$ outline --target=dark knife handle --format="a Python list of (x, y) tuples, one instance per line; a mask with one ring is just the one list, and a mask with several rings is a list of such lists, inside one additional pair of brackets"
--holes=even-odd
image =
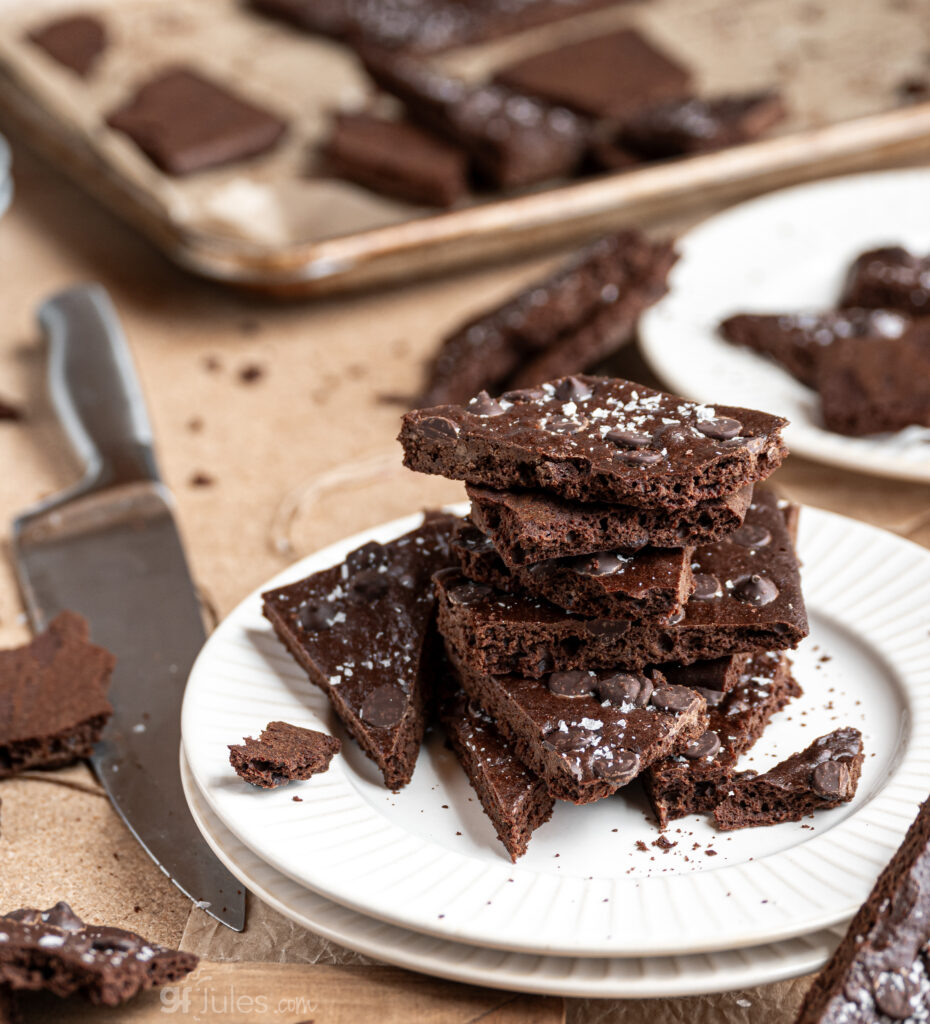
[(49, 341), (49, 392), (59, 420), (85, 470), (85, 489), (95, 489), (139, 480), (160, 480), (152, 444), (152, 433), (131, 354), (115, 310), (107, 293), (100, 285), (80, 285), (53, 295), (38, 309), (38, 319)]

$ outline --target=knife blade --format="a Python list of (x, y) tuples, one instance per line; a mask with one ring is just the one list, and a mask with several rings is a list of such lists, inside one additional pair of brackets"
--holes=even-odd
[(78, 485), (22, 514), (13, 525), (13, 554), (28, 616), (36, 631), (43, 629), (61, 610), (79, 611), (89, 622), (93, 641), (108, 648), (118, 659), (108, 695), (115, 710), (90, 761), (119, 815), (151, 857), (177, 887), (220, 922), (238, 931), (244, 927), (245, 897), (241, 886), (205, 844), (188, 810), (179, 774), (180, 710), (186, 678), (206, 637), (201, 611), (173, 514), (174, 500), (160, 478), (143, 397), (117, 315), (103, 288), (84, 284), (53, 296), (40, 307), (37, 315), (49, 343), (49, 391), (57, 416), (85, 472)]

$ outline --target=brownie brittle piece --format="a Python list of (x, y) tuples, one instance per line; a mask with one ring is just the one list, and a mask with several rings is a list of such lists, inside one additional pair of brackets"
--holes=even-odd
[(394, 121), (360, 113), (336, 115), (332, 132), (324, 147), (327, 164), (339, 176), (380, 193), (413, 203), (442, 207), (451, 206), (467, 193), (467, 160), (463, 151), (407, 122)]
[(832, 808), (854, 799), (864, 757), (861, 733), (853, 728), (842, 728), (818, 738), (805, 750), (793, 755), (761, 776), (752, 771), (735, 777), (725, 798), (713, 808), (717, 828), (728, 830), (797, 821), (816, 810)]
[[(678, 754), (652, 765), (643, 776), (644, 785), (660, 826), (664, 829), (669, 821), (691, 814), (710, 811), (726, 797), (738, 758), (752, 747), (773, 715), (802, 692), (791, 675), (787, 657), (778, 651), (751, 656), (742, 667), (737, 685), (726, 692), (693, 686), (707, 701), (708, 727), (704, 734), (681, 748)], [(698, 663), (690, 669), (700, 669), (703, 663)]]
[(402, 100), (411, 118), (448, 139), (468, 153), (483, 177), (496, 187), (506, 188), (525, 185), (571, 174), (579, 164), (587, 144), (589, 129), (587, 124), (570, 111), (495, 85), (470, 85), (408, 57), (366, 51), (363, 55), (366, 68), (378, 86)]
[(406, 413), (399, 438), (405, 453), (404, 464), (414, 470), (504, 490), (515, 488), (538, 489), (570, 499), (611, 502), (648, 508), (681, 509), (734, 492), (767, 476), (777, 468), (786, 453), (780, 434), (786, 420), (765, 413), (733, 407), (701, 405), (624, 380), (575, 375), (519, 392), (507, 392), (498, 400), (473, 399), (468, 405), (448, 405)]
[(622, 29), (548, 51), (532, 55), (498, 71), (495, 81), (520, 92), (540, 97), (601, 120), (618, 120), (647, 104), (662, 99), (683, 97), (690, 92), (691, 74), (689, 70), (635, 29)]
[(471, 502), (471, 520), (490, 538), (503, 561), (512, 568), (546, 560), (607, 550), (636, 550), (647, 545), (659, 548), (670, 548), (712, 543), (741, 526), (752, 499), (751, 485), (717, 499), (710, 499), (688, 509), (669, 511), (595, 502), (570, 501), (539, 491), (500, 491), (469, 484), (466, 489)]
[(537, 680), (518, 675), (487, 675), (454, 660), (457, 676), (464, 690), (491, 716), (502, 735), (511, 743), (519, 758), (544, 780), (552, 796), (580, 804), (604, 798), (630, 782), (655, 761), (673, 753), (681, 745), (702, 734), (706, 726), (704, 698), (684, 687), (668, 684), (659, 672), (633, 673), (611, 670), (598, 673), (577, 671), (551, 673)]
[(87, 14), (76, 14), (55, 20), (29, 32), (28, 39), (49, 54), (54, 60), (83, 77), (88, 76), (107, 45), (106, 25), (98, 18)]
[(90, 754), (112, 712), (106, 693), (116, 660), (108, 651), (89, 642), (87, 621), (75, 613), (65, 612), (55, 618), (46, 630), (25, 646), (0, 652), (0, 779), (30, 769), (50, 769), (64, 766)]
[(240, 777), (251, 784), (263, 788), (276, 788), (290, 781), (305, 780), (316, 774), (327, 771), (333, 756), (341, 750), (341, 740), (324, 733), (280, 721), (268, 723), (258, 740), (247, 736), (241, 745), (229, 745), (230, 763)]
[(816, 388), (822, 354), (828, 349), (850, 338), (867, 338), (877, 341), (898, 338), (906, 332), (913, 321), (907, 315), (887, 310), (850, 308), (822, 313), (781, 314), (739, 314), (729, 317), (720, 324), (720, 333), (729, 341), (768, 356), (804, 384)]
[(902, 844), (880, 876), (865, 903), (855, 915), (839, 947), (808, 990), (795, 1024), (887, 1024), (891, 1021), (916, 1024), (927, 1020), (930, 1006), (930, 800), (924, 801)]
[(429, 580), (432, 574), (452, 563), (448, 544), (455, 517), (439, 515), (428, 518), (422, 526), (387, 544), (369, 543), (349, 554), (345, 562), (263, 595), (264, 613), (293, 657), (327, 696), (351, 735), (382, 772), (387, 786), (396, 791), (411, 779), (425, 726), (427, 703), (436, 671), (431, 630), (436, 603)]
[(48, 991), (59, 997), (79, 995), (95, 1005), (118, 1006), (145, 989), (181, 980), (198, 965), (198, 957), (194, 954), (170, 949), (149, 942), (135, 933), (118, 928), (85, 924), (63, 901), (48, 910), (21, 909), (0, 917), (0, 986), (15, 991)]
[(870, 338), (852, 338), (830, 347), (821, 354), (816, 385), (820, 396), (823, 421), (828, 430), (855, 436), (901, 430), (913, 425), (930, 427), (930, 320), (919, 320), (900, 338), (888, 340), (877, 346)]
[(447, 646), (460, 662), (480, 673), (497, 674), (517, 673), (536, 679), (552, 671), (630, 669), (667, 662), (691, 663), (739, 653), (760, 653), (794, 647), (809, 631), (801, 589), (798, 564), (784, 514), (775, 496), (763, 489), (755, 499), (741, 528), (717, 543), (695, 549), (692, 564), (694, 588), (680, 621), (654, 623), (602, 617), (594, 618), (572, 615), (542, 599), (500, 591), (468, 579), (459, 569), (442, 570), (434, 578), (439, 599), (438, 624)]
[(159, 74), (142, 85), (128, 102), (108, 116), (106, 124), (128, 136), (162, 170), (171, 175), (182, 175), (238, 161), (264, 153), (274, 147), (286, 131), (286, 123), (273, 113), (245, 99), (190, 68), (178, 67)]
[[(664, 291), (668, 271), (676, 256), (670, 241), (652, 241), (639, 231), (628, 229), (605, 237), (585, 248), (550, 276), (525, 288), (509, 301), (470, 320), (445, 338), (430, 368), (426, 393), (418, 404), (423, 407), (464, 402), (484, 389), (497, 395), (510, 381), (530, 379), (533, 385), (552, 377), (585, 370), (631, 338), (640, 313)], [(547, 375), (546, 365), (555, 361), (560, 369)]]
[(544, 598), (559, 607), (576, 614), (643, 621), (668, 621), (672, 616), (679, 615), (693, 588), (690, 564), (693, 548), (662, 549), (644, 548), (637, 552), (605, 551), (551, 560), (509, 570), (497, 553), (490, 539), (469, 522), (465, 521), (457, 526), (452, 543), (452, 551), (465, 575), (476, 582), (489, 584), (496, 589)]
[(476, 702), (469, 699), (459, 688), (452, 691), (440, 703), (439, 717), (448, 739), (498, 836), (514, 862), (525, 853), (533, 832), (552, 817), (554, 802), (543, 782), (517, 757), (512, 748), (501, 736), (493, 721)]
[(849, 269), (840, 300), (840, 306), (894, 309), (916, 317), (930, 316), (930, 256), (918, 256), (899, 246), (890, 246), (866, 252), (857, 257)]

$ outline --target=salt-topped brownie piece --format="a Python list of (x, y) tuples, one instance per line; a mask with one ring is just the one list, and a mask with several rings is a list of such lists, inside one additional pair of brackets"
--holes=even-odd
[(30, 769), (49, 769), (61, 767), (90, 754), (112, 713), (107, 693), (116, 659), (105, 649), (90, 643), (88, 623), (76, 613), (63, 612), (29, 644), (0, 652), (0, 779)]
[(539, 489), (569, 499), (612, 502), (649, 508), (681, 509), (734, 492), (773, 473), (787, 453), (779, 434), (786, 421), (779, 417), (742, 408), (701, 405), (624, 380), (577, 375), (518, 392), (506, 392), (500, 400), (474, 399), (469, 403), (417, 410), (405, 414), (400, 435), (408, 468), (503, 490), (518, 488)]
[(551, 796), (581, 804), (607, 797), (633, 780), (653, 762), (674, 752), (678, 747), (703, 733), (706, 725), (704, 698), (686, 688), (668, 684), (659, 672), (633, 673), (617, 671), (552, 673), (535, 680), (516, 674), (491, 676), (455, 662), (456, 673), (464, 690), (486, 710), (518, 755), (547, 785)]
[(918, 256), (899, 246), (889, 246), (866, 252), (857, 257), (849, 269), (840, 300), (840, 306), (895, 309), (917, 317), (930, 315), (930, 256)]
[(462, 663), (484, 674), (518, 673), (536, 679), (552, 671), (636, 668), (668, 662), (687, 664), (737, 653), (755, 653), (792, 648), (809, 633), (798, 565), (784, 515), (774, 495), (763, 490), (754, 501), (741, 528), (716, 544), (696, 549), (691, 563), (695, 588), (679, 623), (637, 623), (628, 619), (586, 618), (570, 614), (541, 599), (506, 593), (468, 579), (459, 569), (443, 570), (434, 577), (439, 599), (438, 625), (448, 647)]
[(816, 387), (821, 358), (825, 350), (850, 338), (867, 338), (878, 341), (902, 337), (913, 321), (905, 314), (889, 310), (850, 308), (822, 313), (781, 314), (739, 314), (729, 317), (720, 324), (720, 332), (728, 341), (751, 349), (771, 358), (804, 384)]
[[(516, 374), (533, 376), (545, 372), (541, 359), (570, 357), (572, 363), (567, 372), (581, 371), (606, 347), (618, 347), (630, 338), (640, 312), (664, 290), (667, 273), (676, 256), (670, 241), (652, 241), (639, 231), (628, 229), (606, 236), (583, 249), (547, 278), (534, 282), (501, 305), (481, 313), (445, 337), (430, 369), (426, 390), (419, 407), (465, 402), (483, 390), (498, 394)], [(536, 376), (534, 384), (549, 377)], [(597, 343), (595, 352), (588, 342)]]
[(861, 732), (853, 728), (842, 728), (820, 737), (804, 750), (791, 756), (764, 774), (745, 773), (735, 778), (725, 799), (714, 807), (714, 818), (718, 828), (728, 830), (797, 821), (817, 810), (833, 808), (854, 798), (864, 758)]
[(333, 757), (341, 748), (340, 740), (324, 733), (280, 721), (268, 723), (257, 740), (247, 736), (242, 744), (230, 745), (230, 763), (240, 777), (251, 784), (263, 788), (276, 788), (291, 781), (304, 780), (327, 770)]
[(801, 689), (791, 676), (788, 658), (779, 652), (768, 652), (750, 658), (741, 671), (738, 685), (724, 693), (712, 689), (695, 688), (707, 701), (708, 727), (704, 734), (682, 747), (677, 755), (653, 764), (643, 776), (644, 785), (660, 826), (664, 829), (669, 821), (691, 814), (710, 811), (726, 797), (736, 762), (759, 738), (772, 715), (801, 694)]
[(366, 51), (363, 55), (366, 68), (378, 86), (400, 99), (405, 104), (409, 116), (467, 151), (489, 184), (505, 188), (529, 184), (571, 174), (579, 164), (587, 144), (589, 129), (586, 123), (570, 111), (495, 85), (471, 85), (407, 57)]
[(465, 575), (476, 582), (490, 584), (493, 588), (544, 598), (561, 608), (580, 615), (658, 621), (666, 621), (680, 613), (693, 588), (690, 564), (693, 548), (662, 549), (646, 548), (634, 553), (607, 551), (562, 558), (510, 570), (502, 561), (489, 538), (467, 521), (458, 525), (452, 543), (452, 551)]
[(902, 844), (879, 877), (871, 893), (853, 919), (839, 947), (808, 990), (795, 1024), (888, 1024), (892, 1021), (907, 1024), (921, 1024), (930, 1018), (930, 799), (923, 803)]
[(699, 503), (690, 508), (668, 512), (660, 508), (650, 509), (604, 503), (571, 501), (540, 491), (501, 491), (469, 484), (466, 489), (472, 504), (470, 518), (492, 541), (499, 555), (510, 568), (529, 565), (544, 560), (608, 550), (636, 550), (647, 545), (659, 548), (703, 545), (714, 542), (742, 525), (752, 498), (751, 485), (720, 498)]
[(514, 862), (525, 853), (533, 832), (551, 818), (555, 803), (544, 782), (517, 757), (509, 743), (503, 739), (492, 720), (476, 702), (471, 700), (460, 689), (456, 688), (441, 701), (439, 716), (448, 739), (497, 834)]
[(326, 694), (351, 735), (382, 772), (387, 786), (396, 791), (411, 779), (425, 726), (426, 706), (436, 673), (430, 630), (436, 604), (429, 577), (452, 562), (448, 543), (455, 517), (434, 514), (417, 529), (387, 544), (369, 543), (346, 556), (346, 562), (264, 595), (264, 613), (291, 654)]
[(125, 929), (87, 924), (78, 918), (67, 903), (60, 902), (48, 910), (25, 908), (0, 916), (0, 989), (6, 987), (13, 991), (47, 991), (61, 997), (80, 995), (94, 1005), (119, 1006), (141, 991), (157, 986), (179, 981), (196, 968), (199, 959), (195, 954), (165, 948)]

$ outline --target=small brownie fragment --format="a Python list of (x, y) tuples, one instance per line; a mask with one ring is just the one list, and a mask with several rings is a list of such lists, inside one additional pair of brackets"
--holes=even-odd
[(467, 520), (458, 526), (452, 542), (452, 551), (465, 575), (476, 582), (489, 584), (496, 589), (545, 599), (565, 610), (579, 615), (664, 622), (680, 614), (693, 588), (690, 564), (693, 548), (662, 549), (646, 548), (634, 553), (609, 550), (541, 562), (509, 570), (497, 553), (490, 539)]
[(533, 832), (551, 818), (555, 803), (543, 782), (524, 765), (498, 731), (492, 719), (460, 690), (453, 688), (453, 692), (444, 697), (440, 705), (439, 716), (450, 744), (455, 752), (498, 836), (514, 862), (525, 853)]
[(305, 780), (316, 774), (327, 771), (333, 756), (341, 750), (341, 740), (321, 732), (300, 727), (285, 722), (277, 721), (268, 724), (258, 740), (247, 736), (241, 745), (230, 745), (230, 763), (240, 777), (250, 784), (263, 788), (276, 788), (290, 781)]
[(60, 902), (48, 910), (21, 909), (0, 917), (0, 986), (14, 991), (48, 991), (59, 997), (80, 995), (94, 1005), (119, 1006), (144, 989), (179, 981), (196, 968), (199, 961), (195, 954), (173, 950), (150, 942), (135, 933), (118, 928), (85, 924), (66, 903)]
[(480, 173), (493, 186), (504, 188), (526, 185), (571, 174), (579, 164), (587, 145), (589, 125), (570, 111), (495, 85), (470, 85), (460, 79), (451, 77), (408, 57), (367, 51), (363, 55), (366, 69), (378, 86), (402, 100), (411, 118), (448, 139), (470, 155)]
[[(485, 389), (497, 395), (517, 373), (534, 376), (545, 370), (536, 363), (551, 352), (572, 360), (568, 373), (587, 369), (592, 363), (592, 353), (624, 344), (631, 337), (639, 313), (664, 290), (667, 273), (676, 255), (669, 241), (653, 242), (640, 232), (630, 229), (604, 237), (579, 252), (550, 276), (528, 286), (507, 302), (470, 320), (445, 338), (430, 368), (426, 392), (419, 404), (423, 407), (464, 402)], [(548, 378), (538, 377), (533, 384)]]
[(901, 337), (912, 324), (911, 317), (891, 310), (849, 308), (825, 313), (780, 314), (739, 314), (729, 317), (720, 324), (720, 334), (729, 341), (768, 356), (804, 384), (816, 388), (822, 354), (828, 349), (850, 338), (867, 338), (878, 341)]
[(724, 96), (711, 99), (689, 98), (666, 101), (634, 112), (624, 120), (616, 140), (620, 147), (643, 159), (659, 159), (708, 152), (751, 141), (758, 138), (786, 116), (784, 102), (777, 92), (767, 91), (743, 95)]
[(855, 436), (900, 430), (912, 425), (930, 427), (930, 320), (917, 322), (904, 336), (875, 345), (874, 340), (866, 338), (849, 339), (830, 347), (821, 354), (817, 382), (825, 427), (835, 432)]
[(762, 490), (755, 499), (741, 528), (715, 544), (696, 549), (691, 562), (695, 589), (679, 622), (664, 624), (609, 618), (585, 618), (570, 614), (541, 599), (505, 593), (469, 580), (459, 569), (442, 570), (434, 578), (439, 599), (438, 624), (448, 648), (458, 661), (482, 674), (518, 673), (534, 679), (553, 671), (633, 669), (674, 661), (685, 665), (739, 653), (761, 653), (794, 647), (809, 631), (800, 582), (798, 564), (784, 515), (772, 493)]
[[(691, 814), (710, 811), (727, 796), (737, 759), (752, 746), (764, 730), (771, 716), (801, 694), (801, 689), (791, 676), (788, 658), (777, 651), (750, 657), (739, 674), (739, 683), (724, 694), (715, 690), (697, 689), (708, 702), (708, 730), (673, 757), (656, 763), (644, 774), (644, 785), (661, 828), (665, 828), (669, 821)], [(690, 668), (698, 669), (703, 662)]]
[(404, 463), (413, 470), (503, 490), (522, 488), (539, 489), (569, 499), (611, 502), (666, 510), (683, 509), (731, 493), (766, 477), (778, 467), (786, 452), (779, 433), (786, 421), (773, 415), (742, 408), (700, 405), (629, 381), (578, 375), (503, 395), (499, 401), (474, 399), (466, 405), (448, 405), (406, 413), (399, 438), (405, 453)]
[(364, 114), (338, 114), (334, 120), (332, 134), (323, 147), (327, 162), (337, 175), (383, 194), (414, 203), (440, 207), (450, 207), (467, 193), (467, 160), (463, 151), (407, 122), (393, 121)]
[(89, 643), (87, 622), (76, 613), (64, 612), (55, 618), (46, 630), (25, 646), (0, 652), (0, 779), (29, 769), (50, 769), (64, 766), (90, 754), (112, 712), (106, 694), (116, 660), (107, 650)]
[(854, 798), (864, 758), (861, 733), (853, 728), (842, 728), (818, 738), (805, 750), (793, 755), (762, 775), (750, 772), (735, 776), (727, 797), (714, 808), (715, 824), (723, 831), (799, 820), (816, 810), (833, 808)]
[(234, 162), (266, 152), (275, 146), (286, 130), (286, 121), (189, 68), (179, 67), (159, 74), (140, 87), (128, 102), (108, 116), (107, 124), (129, 136), (156, 165), (168, 174), (183, 175)]
[(752, 499), (752, 487), (748, 486), (731, 494), (695, 505), (690, 509), (670, 511), (611, 504), (568, 501), (539, 491), (499, 491), (469, 484), (466, 489), (471, 502), (471, 519), (492, 541), (503, 561), (511, 568), (551, 559), (608, 550), (636, 550), (647, 545), (659, 548), (702, 545), (714, 542), (741, 526)]
[(859, 256), (850, 266), (840, 299), (840, 306), (895, 309), (917, 317), (930, 315), (930, 256), (918, 256), (899, 246), (889, 246), (869, 251)]
[(667, 683), (660, 672), (635, 673), (613, 670), (601, 672), (555, 672), (536, 680), (516, 674), (488, 676), (452, 659), (462, 688), (488, 713), (521, 760), (545, 782), (552, 797), (582, 804), (607, 797), (633, 780), (652, 763), (673, 753), (679, 746), (701, 735), (706, 727), (705, 700), (694, 691)]
[(387, 786), (396, 791), (411, 780), (426, 722), (426, 706), (437, 674), (435, 643), (431, 633), (436, 601), (429, 581), (432, 574), (452, 563), (448, 545), (455, 518), (441, 514), (429, 516), (419, 528), (386, 544), (371, 542), (347, 555), (346, 562), (264, 595), (264, 611), (282, 642), (314, 683), (324, 691), (351, 735), (381, 770)]
[(924, 801), (902, 844), (879, 877), (871, 893), (853, 919), (839, 947), (808, 990), (795, 1024), (886, 1024), (891, 1021), (915, 1024), (927, 1020), (930, 1006), (930, 800)]
[(69, 68), (82, 77), (88, 76), (101, 53), (106, 49), (107, 41), (106, 26), (97, 18), (83, 13), (58, 19), (30, 32), (27, 38), (46, 52), (59, 63)]
[(530, 56), (498, 71), (494, 80), (512, 89), (556, 103), (601, 120), (618, 120), (655, 101), (683, 97), (690, 93), (691, 72), (634, 28), (621, 30)]

